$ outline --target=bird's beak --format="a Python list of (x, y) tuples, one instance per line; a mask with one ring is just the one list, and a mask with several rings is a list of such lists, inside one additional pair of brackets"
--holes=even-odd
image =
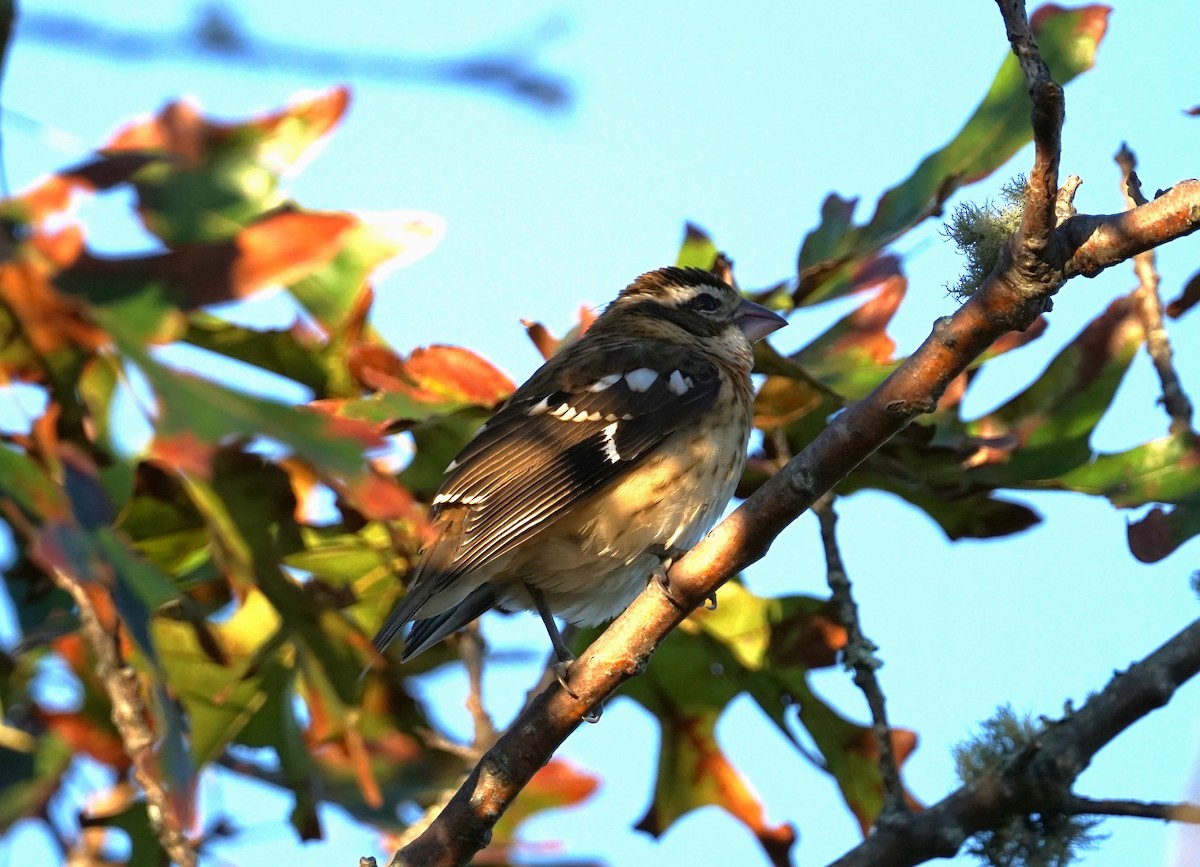
[(787, 320), (778, 314), (759, 304), (743, 299), (734, 315), (734, 321), (749, 341), (753, 343), (758, 341), (787, 324)]

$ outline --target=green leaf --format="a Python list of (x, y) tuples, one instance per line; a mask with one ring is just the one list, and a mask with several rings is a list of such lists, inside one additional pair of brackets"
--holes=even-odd
[(712, 239), (703, 229), (690, 222), (686, 224), (684, 241), (677, 256), (675, 264), (679, 267), (693, 267), (705, 270), (711, 270), (716, 261), (719, 251)]
[(1104, 454), (1064, 475), (1056, 486), (1093, 495), (1104, 495), (1117, 507), (1132, 507), (1154, 502), (1163, 503), (1182, 503), (1190, 500), (1200, 493), (1200, 449), (1191, 433), (1182, 433), (1151, 441), (1123, 452)]
[[(821, 225), (804, 240), (798, 263), (801, 283), (796, 302), (812, 303), (835, 296), (831, 291), (817, 292), (845, 263), (864, 258), (891, 242), (928, 217), (938, 214), (943, 203), (960, 187), (988, 176), (1031, 140), (1029, 95), (1015, 56), (1008, 52), (983, 102), (951, 142), (925, 158), (909, 178), (887, 191), (880, 199), (873, 217), (866, 225), (852, 226), (850, 218), (855, 202), (830, 195), (823, 208)], [(1097, 48), (1104, 34), (1109, 8), (1098, 4), (1071, 10), (1049, 5), (1035, 12), (1031, 21), (1041, 53), (1057, 83), (1065, 84), (1092, 66)]]
[(1052, 480), (1087, 462), (1092, 456), (1090, 440), (1095, 427), (1106, 412), (1137, 351), (1145, 338), (1132, 295), (1117, 299), (1060, 352), (1028, 388), (997, 409), (966, 425), (967, 434), (994, 441), (991, 460), (971, 473), (972, 477), (1006, 485)]
[(267, 370), (306, 386), (319, 396), (327, 392), (329, 373), (323, 363), (324, 348), (311, 342), (305, 344), (295, 329), (277, 330), (256, 330), (235, 325), (208, 314), (196, 313), (190, 317), (188, 329), (181, 339), (193, 345)]
[(162, 848), (151, 826), (145, 800), (139, 800), (130, 804), (123, 809), (112, 813), (81, 813), (79, 817), (80, 828), (91, 828), (96, 827), (118, 829), (127, 835), (130, 845), (130, 855), (125, 867), (168, 867), (170, 859)]
[(26, 454), (7, 444), (0, 444), (0, 496), (13, 502), (29, 516), (42, 520), (62, 516), (69, 510), (69, 504), (64, 492), (46, 472)]
[(55, 794), (74, 757), (74, 753), (69, 744), (54, 734), (44, 734), (32, 740), (31, 751), (23, 751), (0, 745), (0, 832), (6, 832), (18, 821), (24, 818), (42, 815), (49, 801)]

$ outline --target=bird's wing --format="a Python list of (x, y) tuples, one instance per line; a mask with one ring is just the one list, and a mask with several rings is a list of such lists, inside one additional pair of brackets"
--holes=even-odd
[(658, 347), (652, 354), (634, 345), (603, 353), (596, 364), (584, 366), (549, 365), (521, 388), (458, 455), (434, 501), (431, 515), (438, 536), (424, 553), (396, 628), (414, 616), (431, 596), (451, 585), (455, 579), (506, 553), (634, 467), (670, 434), (695, 421), (715, 402), (722, 382), (716, 365), (696, 351), (680, 347)]

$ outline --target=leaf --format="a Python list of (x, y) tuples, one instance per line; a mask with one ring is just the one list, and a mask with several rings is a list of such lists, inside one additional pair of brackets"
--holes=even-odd
[(1189, 278), (1179, 296), (1168, 303), (1165, 308), (1167, 315), (1174, 319), (1180, 318), (1197, 303), (1200, 302), (1200, 270)]
[(305, 335), (299, 328), (262, 330), (240, 326), (197, 311), (189, 317), (187, 332), (180, 339), (194, 346), (232, 358), (279, 375), (304, 385), (318, 395), (325, 395), (329, 389), (330, 375), (325, 347)]
[(95, 811), (81, 812), (79, 816), (80, 828), (113, 828), (122, 831), (128, 838), (131, 852), (125, 867), (170, 867), (170, 859), (163, 850), (152, 828), (145, 800), (140, 799), (114, 811)]
[(107, 336), (89, 319), (83, 306), (75, 299), (59, 291), (49, 280), (44, 270), (28, 262), (12, 260), (0, 263), (0, 336), (4, 340), (0, 356), (1, 370), (14, 379), (45, 383), (49, 367), (64, 366), (66, 357), (79, 353), (93, 353), (107, 344)]
[(1017, 484), (1056, 478), (1089, 460), (1092, 455), (1090, 436), (1107, 410), (1135, 354), (1145, 338), (1134, 297), (1126, 296), (1117, 299), (1053, 359), (1033, 384), (999, 408), (966, 425), (968, 434), (995, 444), (973, 457), (974, 476), (1000, 484)]
[[(712, 732), (723, 708), (738, 694), (747, 692), (787, 739), (801, 748), (788, 722), (796, 710), (822, 755), (825, 769), (834, 776), (847, 802), (867, 828), (882, 805), (882, 784), (872, 747), (872, 730), (846, 721), (813, 693), (807, 682), (807, 669), (833, 664), (846, 639), (845, 629), (834, 619), (829, 601), (805, 597), (770, 599), (755, 596), (735, 582), (721, 588), (719, 608), (695, 613), (661, 645), (645, 675), (626, 684), (626, 693), (653, 712), (664, 731), (654, 804), (638, 827), (659, 834), (678, 817), (702, 804), (718, 804), (748, 825), (771, 855), (787, 854), (794, 833), (789, 826), (770, 827), (764, 822), (761, 806), (717, 745)], [(901, 763), (915, 742), (913, 733), (897, 730), (897, 740), (909, 748), (899, 754)]]
[(43, 815), (51, 799), (56, 793), (74, 757), (73, 749), (65, 740), (53, 733), (46, 733), (34, 740), (29, 751), (13, 749), (8, 746), (0, 746), (0, 832), (6, 833), (15, 823), (24, 818)]
[(849, 400), (856, 400), (866, 395), (893, 371), (899, 362), (894, 357), (895, 343), (887, 333), (887, 327), (904, 297), (907, 289), (907, 281), (900, 269), (899, 259), (889, 255), (874, 258), (858, 268), (852, 278), (849, 290), (858, 292), (878, 285), (878, 293), (790, 357), (809, 374), (838, 395)]
[(1140, 561), (1146, 563), (1158, 562), (1168, 556), (1187, 540), (1200, 534), (1200, 495), (1186, 497), (1180, 504), (1170, 509), (1155, 507), (1139, 520), (1130, 522), (1127, 528), (1128, 541), (1131, 552)]
[(1200, 490), (1200, 448), (1192, 434), (1184, 432), (1154, 440), (1123, 452), (1099, 454), (1091, 461), (1062, 476), (1056, 487), (1107, 497), (1113, 505), (1124, 508), (1153, 503), (1181, 503), (1191, 500)]
[(340, 88), (297, 103), (281, 111), (240, 124), (219, 124), (204, 119), (194, 105), (186, 102), (171, 103), (154, 118), (125, 127), (108, 143), (107, 152), (150, 152), (162, 155), (129, 176), (138, 192), (139, 211), (148, 229), (170, 245), (228, 239), (237, 234), (241, 227), (280, 203), (278, 177), (341, 118), (348, 103), (348, 91)]
[(764, 808), (741, 774), (733, 767), (715, 740), (715, 726), (722, 709), (739, 692), (737, 686), (723, 679), (707, 656), (696, 652), (697, 641), (676, 640), (672, 635), (657, 650), (654, 662), (628, 693), (654, 714), (663, 729), (654, 797), (650, 809), (635, 827), (657, 837), (666, 831), (678, 818), (699, 807), (715, 804), (742, 822), (756, 836), (775, 864), (785, 860), (795, 839), (795, 830), (789, 825), (770, 826), (766, 821)]
[[(926, 218), (939, 213), (942, 205), (959, 187), (981, 179), (997, 169), (1031, 139), (1029, 96), (1016, 58), (1008, 51), (987, 95), (957, 136), (940, 150), (926, 157), (909, 178), (883, 194), (869, 223), (855, 227), (850, 220), (856, 201), (829, 196), (822, 211), (822, 223), (804, 240), (797, 265), (800, 281), (794, 303), (816, 303), (841, 293), (823, 290), (823, 286), (844, 264), (870, 256)], [(1030, 19), (1038, 44), (1055, 80), (1063, 85), (1092, 66), (1097, 47), (1104, 36), (1109, 8), (1098, 4), (1070, 10), (1050, 4), (1038, 9)]]
[(328, 334), (339, 334), (347, 328), (364, 294), (368, 292), (367, 280), (380, 265), (399, 256), (401, 261), (415, 249), (425, 252), (441, 237), (440, 222), (430, 215), (424, 219), (413, 217), (407, 221), (407, 234), (398, 231), (385, 220), (373, 222), (359, 222), (343, 235), (338, 251), (328, 262), (289, 284), (289, 291)]
[(700, 227), (688, 221), (685, 228), (685, 237), (675, 262), (677, 267), (693, 267), (711, 271), (720, 252), (708, 234)]

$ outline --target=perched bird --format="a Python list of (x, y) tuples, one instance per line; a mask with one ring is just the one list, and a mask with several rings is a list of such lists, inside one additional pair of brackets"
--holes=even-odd
[(423, 551), (405, 597), (380, 629), (374, 644), (381, 651), (412, 621), (401, 659), (408, 660), (492, 608), (538, 610), (563, 665), (573, 658), (558, 634), (554, 616), (584, 627), (605, 622), (625, 610), (653, 574), (664, 576), (664, 563), (696, 544), (720, 516), (743, 470), (752, 415), (752, 343), (787, 323), (782, 317), (742, 297), (714, 274), (699, 269), (668, 267), (642, 275), (618, 295), (578, 341), (550, 359), (498, 410), (452, 462), (430, 509), (434, 538)]

